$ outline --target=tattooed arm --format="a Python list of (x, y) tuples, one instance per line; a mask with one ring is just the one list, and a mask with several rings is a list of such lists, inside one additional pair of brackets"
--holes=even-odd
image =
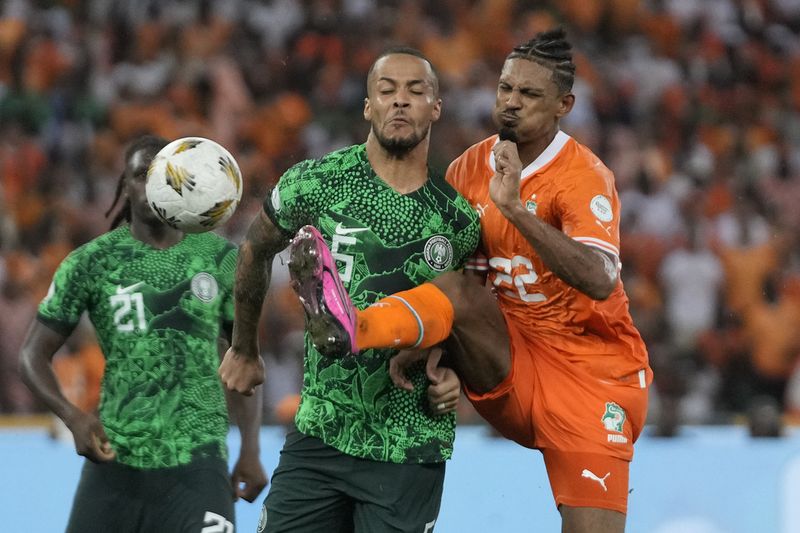
[(269, 284), (274, 256), (289, 244), (286, 235), (276, 227), (263, 210), (251, 223), (244, 241), (240, 247), (235, 276), (234, 292), (235, 296), (235, 316), (231, 347), (227, 350), (219, 370), (219, 374), (225, 386), (229, 389), (247, 395), (253, 394), (256, 386), (264, 381), (264, 365), (259, 353), (258, 338), (258, 326), (263, 303)]

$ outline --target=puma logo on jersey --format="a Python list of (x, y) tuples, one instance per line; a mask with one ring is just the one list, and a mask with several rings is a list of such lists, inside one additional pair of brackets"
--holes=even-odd
[(120, 285), (117, 286), (116, 291), (117, 294), (121, 294), (132, 293), (144, 283), (143, 281), (140, 281), (124, 288)]
[(484, 216), (486, 210), (489, 206), (488, 204), (484, 205), (480, 203), (476, 203), (475, 209), (478, 214), (479, 218)]
[(585, 468), (582, 472), (581, 476), (598, 482), (602, 486), (603, 490), (607, 492), (607, 488), (605, 482), (606, 479), (610, 476), (610, 472), (601, 478), (589, 470)]
[(347, 228), (343, 226), (340, 221), (335, 228), (335, 233), (340, 235), (344, 235), (361, 232), (369, 230), (369, 228), (363, 227)]

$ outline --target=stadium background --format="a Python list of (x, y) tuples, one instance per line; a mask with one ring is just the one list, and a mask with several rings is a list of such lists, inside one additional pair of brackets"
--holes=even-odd
[[(441, 168), (468, 146), (492, 132), (490, 115), (499, 68), (510, 47), (555, 24), (564, 24), (577, 50), (576, 106), (562, 128), (595, 151), (615, 173), (622, 202), (622, 270), (634, 318), (648, 344), (656, 376), (651, 398), (650, 423), (633, 474), (655, 479), (677, 478), (672, 510), (706, 483), (722, 501), (762, 483), (782, 502), (782, 480), (799, 448), (794, 424), (800, 413), (800, 260), (800, 3), (796, 0), (442, 0), (431, 2), (407, 0), (61, 1), (4, 0), (0, 9), (0, 414), (4, 415), (2, 472), (8, 472), (33, 432), (45, 447), (50, 422), (17, 377), (16, 362), (22, 338), (57, 264), (70, 250), (104, 231), (126, 143), (144, 130), (172, 138), (195, 134), (218, 140), (236, 155), (247, 181), (244, 202), (222, 233), (238, 242), (271, 184), (293, 163), (363, 139), (368, 129), (361, 116), (366, 71), (375, 56), (389, 44), (403, 43), (422, 49), (436, 65), (441, 79), (444, 115), (432, 133), (432, 159)], [(280, 266), (266, 303), (262, 344), (267, 365), (265, 424), (279, 424), (288, 417), (300, 382), (299, 342), (302, 319)], [(58, 357), (59, 373), (77, 402), (96, 402), (97, 348), (90, 328), (83, 328)], [(460, 434), (481, 436), (457, 455), (454, 465), (481, 464), (495, 448), (538, 469), (539, 458), (496, 442), (466, 404), (459, 412), (461, 423), (476, 425)], [(761, 509), (750, 500), (727, 510), (728, 518), (749, 508), (776, 527), (738, 529), (750, 522), (735, 520), (719, 531), (792, 530), (779, 507)], [(448, 491), (458, 483), (451, 474), (444, 505), (465, 505), (489, 489)], [(554, 512), (547, 498), (538, 498), (503, 511), (525, 517), (528, 511)], [(703, 467), (701, 452), (680, 456), (695, 445), (710, 446), (708, 458), (731, 457), (729, 466)], [(777, 465), (742, 479), (741, 467), (753, 461)], [(507, 468), (490, 476), (498, 485), (523, 476)], [(68, 503), (75, 480), (68, 471), (59, 497)], [(60, 476), (32, 459), (33, 476)], [(543, 471), (535, 470), (533, 491), (546, 487)], [(649, 496), (633, 494), (632, 506), (651, 506)], [(2, 508), (20, 508), (0, 492)], [(265, 448), (267, 466), (278, 451)], [(500, 512), (487, 502), (483, 515)], [(46, 429), (20, 429), (32, 421)], [(783, 438), (751, 440), (750, 434)], [(637, 530), (634, 509), (629, 530)]]

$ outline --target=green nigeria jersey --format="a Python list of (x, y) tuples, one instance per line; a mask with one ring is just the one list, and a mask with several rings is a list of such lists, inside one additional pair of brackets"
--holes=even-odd
[[(275, 224), (289, 234), (310, 223), (320, 230), (330, 247), (343, 282), (356, 306), (364, 308), (387, 295), (412, 288), (435, 277), (442, 272), (460, 268), (475, 249), (479, 238), (479, 224), (476, 212), (441, 176), (430, 175), (425, 185), (412, 193), (400, 194), (378, 177), (368, 162), (365, 145), (357, 145), (334, 152), (321, 159), (301, 162), (287, 171), (264, 204), (265, 211)], [(388, 374), (388, 362), (395, 350), (368, 350), (338, 360), (321, 357), (307, 337), (302, 399), (296, 418), (297, 429), (317, 437), (346, 454), (369, 459), (401, 463), (421, 463), (440, 462), (451, 457), (455, 430), (455, 415), (432, 416), (427, 407), (426, 390), (428, 383), (422, 363), (414, 368), (410, 377), (415, 385), (413, 393), (394, 387)]]
[(217, 372), (219, 361), (218, 340), (222, 327), (231, 324), (233, 317), (232, 287), (237, 253), (234, 245), (212, 233), (186, 235), (180, 242), (166, 249), (156, 249), (134, 238), (127, 225), (111, 231), (76, 249), (59, 266), (47, 295), (39, 306), (38, 319), (59, 333), (70, 334), (85, 310), (95, 328), (106, 362), (99, 410), (102, 422), (120, 463), (139, 468), (159, 468), (187, 464), (195, 458), (208, 456), (227, 457), (226, 440), (228, 429), (226, 401)]

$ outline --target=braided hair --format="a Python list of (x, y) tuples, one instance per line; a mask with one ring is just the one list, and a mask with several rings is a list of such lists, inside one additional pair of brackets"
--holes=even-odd
[[(131, 143), (126, 150), (124, 160), (125, 166), (119, 178), (115, 193), (114, 201), (104, 215), (107, 217), (114, 211), (121, 197), (125, 178), (125, 174), (129, 160), (136, 153), (142, 150), (152, 151), (153, 156), (169, 143), (167, 140), (158, 136), (148, 135), (143, 135)], [(131, 208), (130, 199), (126, 198), (125, 202), (112, 221), (109, 229), (113, 229), (123, 222), (130, 222), (131, 218)]]
[(507, 56), (507, 60), (517, 58), (527, 59), (552, 70), (552, 79), (561, 94), (571, 92), (575, 77), (576, 66), (572, 60), (572, 46), (566, 39), (566, 32), (560, 27), (555, 29), (539, 33), (526, 43), (516, 46), (511, 53)]

